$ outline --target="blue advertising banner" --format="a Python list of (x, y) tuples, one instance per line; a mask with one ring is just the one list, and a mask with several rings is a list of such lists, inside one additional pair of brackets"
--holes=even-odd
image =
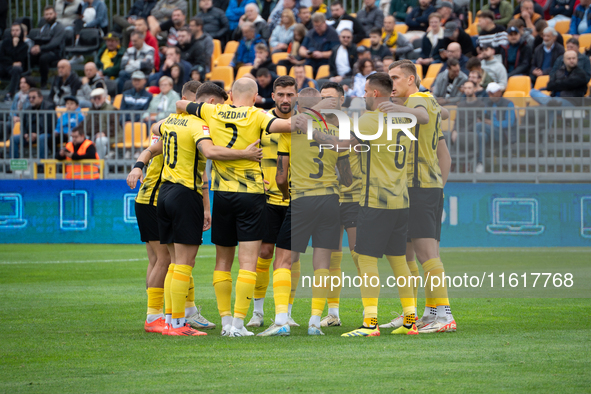
[[(445, 202), (442, 226), (441, 247), (508, 247), (591, 246), (591, 186), (587, 184), (497, 184), (448, 183), (445, 189)], [(0, 243), (141, 243), (135, 217), (134, 200), (136, 192), (128, 188), (124, 180), (90, 181), (15, 181), (0, 181)], [(209, 231), (204, 234), (204, 244), (211, 244)]]

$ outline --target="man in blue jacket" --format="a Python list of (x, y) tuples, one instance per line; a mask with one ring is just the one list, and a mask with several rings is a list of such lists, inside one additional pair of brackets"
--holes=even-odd
[(229, 24), (230, 31), (232, 31), (238, 27), (240, 18), (245, 14), (245, 5), (252, 3), (256, 3), (255, 0), (230, 0), (229, 4), (226, 10), (226, 14)]
[(242, 33), (242, 37), (234, 57), (230, 64), (237, 71), (238, 68), (244, 65), (253, 65), (255, 58), (255, 46), (259, 43), (265, 43), (263, 39), (256, 32), (255, 25), (251, 22), (246, 22), (241, 25)]
[(568, 33), (576, 37), (579, 35), (584, 34), (591, 33), (591, 11), (590, 13), (591, 0), (581, 0), (574, 12), (571, 19), (570, 28)]
[(432, 4), (432, 0), (419, 0), (419, 5), (413, 8), (411, 12), (407, 14), (405, 22), (408, 26), (409, 30), (422, 31), (426, 31), (429, 26), (429, 15), (434, 12), (435, 12), (435, 8)]

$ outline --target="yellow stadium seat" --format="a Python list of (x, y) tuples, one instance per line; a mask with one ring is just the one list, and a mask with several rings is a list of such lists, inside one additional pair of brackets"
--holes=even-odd
[(465, 31), (471, 36), (478, 36), (478, 28), (477, 30), (478, 24), (478, 17), (476, 17), (474, 21)]
[(421, 85), (427, 89), (430, 89), (432, 84), (433, 84), (435, 78), (427, 77), (423, 79), (422, 78)]
[(234, 76), (233, 68), (229, 66), (220, 66), (216, 67), (212, 70), (210, 80), (220, 80), (224, 82), (225, 90), (228, 91), (230, 90), (234, 81)]
[(538, 77), (537, 78), (535, 84), (534, 89), (541, 90), (545, 89), (548, 83), (549, 79), (549, 75), (543, 75)]
[[(313, 74), (313, 70), (312, 66), (308, 65), (305, 65), (305, 69), (306, 77), (310, 79), (312, 79), (314, 78)], [(289, 76), (296, 78), (295, 77), (295, 70), (293, 66), (290, 71)]]
[(239, 45), (239, 42), (237, 41), (229, 41), (226, 45), (224, 51), (225, 54), (230, 53), (234, 54), (236, 52)]
[[(12, 136), (20, 135), (21, 133), (21, 124), (20, 122), (16, 122), (13, 127), (12, 134)], [(10, 139), (8, 136), (5, 142), (0, 142), (0, 148), (5, 148), (3, 147), (9, 148), (10, 146)]]
[(221, 54), (218, 58), (216, 63), (216, 67), (221, 66), (229, 66), (234, 57), (234, 54)]
[(351, 13), (350, 15), (355, 18), (356, 18), (356, 13)]
[(559, 33), (561, 34), (565, 34), (568, 33), (570, 26), (570, 20), (562, 20), (564, 21), (560, 21), (556, 22), (555, 26), (555, 30)]
[(471, 11), (468, 11), (468, 27), (470, 27), (473, 23), (473, 15)]
[(316, 77), (316, 79), (327, 78), (330, 76), (330, 66), (328, 65), (323, 65), (319, 67)]
[(406, 34), (406, 33), (408, 30), (408, 26), (405, 24), (396, 24), (394, 30), (399, 33), (402, 34)]
[(564, 46), (566, 46), (567, 41), (573, 36), (569, 34), (562, 34), (563, 42), (564, 42)]
[(443, 66), (443, 63), (432, 63), (429, 67), (426, 74), (425, 73), (424, 78), (431, 78), (434, 80), (440, 71)]
[(365, 38), (361, 40), (357, 45), (359, 48), (359, 46), (363, 46), (367, 48), (371, 47), (371, 43), (369, 38)]
[(215, 68), (214, 67), (217, 63), (217, 61), (221, 54), (221, 44), (220, 40), (215, 39), (213, 40), (214, 48), (211, 60), (211, 69)]
[[(143, 142), (147, 139), (147, 127), (145, 123), (141, 122), (126, 122), (124, 130), (124, 142), (120, 143), (113, 144), (113, 147), (120, 148), (131, 148), (132, 146), (141, 147), (143, 146)], [(149, 142), (145, 147), (149, 146)]]
[(591, 46), (591, 34), (583, 34), (578, 37), (579, 43), (580, 48), (579, 49), (581, 53), (584, 53), (587, 48), (588, 50)]
[(280, 65), (276, 67), (276, 72), (278, 76), (283, 76), (287, 75), (287, 71), (285, 66), (280, 66)]
[(238, 79), (242, 77), (246, 74), (250, 72), (252, 68), (252, 66), (241, 66), (238, 70), (236, 77), (236, 79)]
[(119, 94), (114, 97), (113, 102), (112, 104), (115, 108), (120, 109), (122, 101), (122, 94)]
[(421, 79), (423, 78), (423, 69), (421, 64), (415, 64), (415, 65), (417, 72), (418, 77)]
[(507, 88), (504, 90), (509, 91), (516, 91), (523, 92), (527, 98), (531, 89), (531, 80), (529, 76), (513, 76), (508, 79)]
[(455, 121), (457, 114), (457, 106), (446, 106), (445, 108), (450, 112), (450, 116), (449, 118), (445, 120), (441, 120), (441, 131), (444, 132), (452, 131)]
[(287, 58), (289, 54), (288, 52), (278, 52), (272, 54), (272, 62), (276, 65), (279, 61)]
[(510, 91), (508, 90), (504, 92), (503, 96), (512, 102), (515, 106), (515, 107), (519, 108), (518, 113), (519, 117), (521, 118), (525, 116), (525, 110), (527, 99), (529, 95), (521, 91)]

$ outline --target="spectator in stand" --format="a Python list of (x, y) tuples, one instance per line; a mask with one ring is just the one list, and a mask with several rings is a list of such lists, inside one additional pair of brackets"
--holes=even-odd
[(56, 0), (54, 5), (57, 17), (57, 21), (61, 23), (64, 27), (72, 29), (75, 23), (79, 18), (80, 13), (83, 0)]
[(457, 15), (453, 11), (453, 4), (448, 1), (442, 1), (435, 10), (442, 16), (441, 24), (445, 25), (449, 22), (455, 22), (459, 27), (463, 27), (461, 21), (458, 20)]
[(189, 63), (203, 67), (206, 73), (211, 71), (211, 63), (214, 47), (213, 38), (208, 33), (204, 31), (204, 21), (199, 17), (193, 17), (190, 22), (189, 26), (192, 36), (192, 45), (194, 48), (193, 56)]
[(365, 90), (364, 92), (366, 81), (368, 76), (376, 72), (376, 68), (374, 62), (370, 59), (363, 59), (358, 62), (357, 68), (359, 71), (355, 76), (350, 90), (346, 84), (342, 84), (347, 96), (350, 97), (364, 97)]
[(75, 96), (81, 87), (81, 82), (77, 74), (73, 72), (69, 60), (63, 59), (58, 62), (57, 69), (57, 75), (55, 76), (49, 96), (56, 106), (62, 106), (65, 104), (64, 99), (65, 96)]
[(375, 5), (375, 0), (364, 0), (364, 7), (358, 12), (356, 17), (359, 22), (363, 27), (366, 35), (369, 36), (372, 30), (377, 28), (381, 29), (383, 25), (384, 19), (384, 15), (382, 11)]
[[(478, 84), (482, 89), (476, 88), (477, 94), (482, 90), (485, 90), (489, 83), (494, 82), (490, 75), (483, 70), (480, 59), (478, 57), (474, 57), (469, 59), (468, 64), (467, 62), (466, 67), (469, 72), (469, 79)], [(475, 78), (477, 74), (478, 78)]]
[[(135, 111), (145, 111), (147, 110), (152, 99), (152, 94), (145, 90), (146, 84), (146, 75), (141, 71), (135, 71), (132, 75), (132, 89), (126, 90), (123, 94), (120, 111), (122, 112)], [(132, 121), (137, 122), (141, 121), (141, 114), (138, 113), (134, 114), (124, 113), (121, 118), (121, 123)]]
[(249, 22), (254, 24), (256, 32), (263, 40), (267, 41), (271, 33), (269, 27), (267, 23), (259, 14), (259, 9), (256, 3), (252, 3), (245, 6), (245, 14), (240, 18), (238, 27), (234, 31), (232, 35), (232, 40), (239, 41), (242, 37), (242, 32), (241, 27), (244, 23)]
[[(447, 55), (446, 48), (448, 48), (451, 43), (457, 43), (460, 47), (460, 53), (468, 57), (473, 56), (477, 54), (470, 36), (463, 30), (459, 26), (456, 22), (447, 22), (445, 25), (444, 34), (444, 38), (438, 41), (436, 49), (434, 51), (434, 62), (438, 63), (447, 61)], [(462, 61), (459, 62), (462, 66)]]
[[(100, 158), (106, 158), (109, 149), (112, 142), (115, 142), (114, 137), (119, 134), (119, 127), (116, 114), (117, 109), (106, 101), (107, 95), (107, 91), (101, 88), (91, 91), (91, 97), (92, 105), (91, 110), (85, 118), (84, 122), (75, 127), (74, 130), (78, 130), (89, 137), (94, 139)], [(110, 113), (102, 113), (108, 111)]]
[(19, 90), (14, 97), (11, 107), (10, 117), (11, 117), (13, 127), (16, 123), (21, 121), (19, 112), (30, 108), (29, 98), (28, 94), (30, 90), (35, 87), (35, 82), (30, 76), (20, 77)]
[[(532, 48), (536, 48), (543, 43), (543, 33), (544, 29), (548, 27), (548, 23), (544, 20), (538, 20), (535, 24), (535, 29), (536, 27), (534, 42), (532, 46)], [(561, 33), (556, 36), (556, 42), (564, 47), (565, 45), (564, 40)]]
[[(201, 74), (201, 70), (199, 67), (195, 66), (194, 66), (191, 71), (190, 81), (197, 81), (199, 82), (205, 80), (205, 76)], [(180, 94), (176, 88), (172, 88)]]
[(38, 65), (41, 77), (41, 87), (43, 88), (47, 85), (49, 69), (53, 63), (62, 58), (61, 51), (64, 38), (64, 27), (56, 19), (57, 15), (53, 6), (46, 6), (44, 9), (44, 19), (45, 23), (41, 28), (39, 34), (34, 40), (34, 45), (30, 50), (30, 57), (31, 65)]
[(273, 91), (273, 86), (274, 82), (277, 77), (271, 74), (267, 69), (263, 68), (259, 68), (256, 74), (256, 78), (258, 89), (258, 94), (256, 98), (255, 105), (257, 107), (265, 109), (270, 109), (274, 107), (275, 103), (272, 97)]
[(182, 28), (186, 26), (186, 16), (181, 8), (176, 8), (172, 13), (171, 18), (159, 24), (155, 31), (151, 32), (154, 36), (162, 35), (161, 33), (166, 32), (166, 46), (176, 46), (178, 43), (178, 33)]
[(107, 6), (105, 4), (103, 0), (83, 0), (81, 11), (82, 13), (81, 18), (74, 22), (74, 31), (77, 36), (82, 28), (94, 28), (101, 29), (104, 34), (107, 32), (109, 23)]
[(84, 115), (81, 110), (77, 97), (71, 96), (67, 96), (64, 98), (66, 110), (58, 119), (54, 134), (55, 134), (55, 139), (63, 143), (68, 141), (68, 135), (76, 126), (84, 121)]
[(389, 66), (394, 62), (394, 58), (392, 56), (388, 56), (384, 58), (382, 62), (382, 69), (384, 72), (388, 70), (389, 70)]
[[(484, 102), (479, 98), (483, 97), (476, 94), (478, 85), (470, 80), (464, 82), (462, 87), (463, 93), (458, 103), (458, 108), (466, 109), (473, 108), (482, 108), (485, 106)], [(473, 131), (476, 118), (476, 111), (466, 111), (457, 117), (450, 135), (451, 144), (455, 144), (457, 137), (458, 131), (469, 132)], [(486, 95), (486, 92), (480, 87), (480, 88)]]
[[(95, 145), (92, 141), (87, 139), (80, 129), (74, 129), (71, 134), (72, 140), (66, 144), (66, 147), (57, 152), (55, 156), (57, 160), (64, 160), (68, 162), (80, 160), (98, 160), (99, 156)], [(94, 165), (79, 165), (64, 164), (66, 172), (66, 179), (99, 179), (100, 177), (98, 166)]]
[(578, 35), (591, 33), (591, 14), (590, 10), (591, 4), (591, 0), (580, 0), (580, 4), (576, 8), (571, 19), (570, 28), (568, 33), (578, 38)]
[[(484, 119), (475, 124), (475, 129), (478, 141), (477, 152), (477, 165), (475, 169), (476, 173), (484, 173), (483, 158), (483, 151), (486, 145), (492, 142), (499, 142), (502, 137), (505, 141), (514, 142), (517, 136), (515, 129), (511, 134), (511, 141), (509, 141), (509, 131), (515, 124), (516, 120), (513, 102), (507, 99), (502, 97), (503, 89), (497, 83), (493, 82), (488, 85), (486, 90), (490, 98), (485, 103), (485, 107), (492, 107), (493, 109), (484, 111)], [(499, 110), (496, 108), (504, 108), (504, 110)]]
[(576, 0), (547, 0), (549, 4), (548, 8), (552, 19), (548, 20), (548, 26), (554, 28), (557, 21), (571, 20), (575, 6)]
[(392, 56), (389, 48), (382, 44), (382, 32), (381, 28), (375, 28), (370, 31), (369, 38), (371, 44), (369, 50), (371, 57), (375, 64), (380, 63), (381, 66), (383, 59), (387, 56)]
[(410, 31), (422, 31), (426, 32), (429, 26), (429, 15), (435, 12), (435, 8), (432, 3), (432, 0), (418, 0), (418, 6), (413, 8), (411, 12), (406, 16), (405, 22), (408, 27)]
[(459, 43), (453, 42), (448, 45), (446, 50), (439, 53), (442, 59), (446, 60), (440, 71), (440, 73), (446, 70), (447, 64), (447, 60), (451, 59), (455, 59), (459, 61), (460, 68), (463, 73), (467, 75), (468, 74), (467, 63), (469, 58), (462, 54), (462, 49)]
[(483, 11), (479, 13), (478, 26), (479, 29), (478, 42), (480, 46), (484, 46), (491, 45), (498, 52), (500, 47), (508, 44), (506, 29), (502, 26), (495, 23), (494, 14), (490, 11)]
[(250, 22), (245, 22), (242, 26), (242, 30), (243, 36), (240, 42), (234, 57), (230, 64), (230, 65), (235, 68), (236, 73), (239, 68), (244, 65), (253, 65), (255, 58), (255, 48), (257, 44), (261, 43), (265, 44), (264, 40), (256, 32), (254, 24)]
[[(130, 32), (136, 32), (141, 33), (144, 37), (144, 41), (146, 44), (154, 49), (153, 67), (157, 72), (160, 68), (160, 59), (159, 48), (157, 40), (150, 32), (146, 20), (139, 18), (137, 18), (135, 22), (135, 28)], [(133, 42), (132, 44), (131, 39), (127, 47), (133, 47)]]
[(239, 25), (240, 20), (245, 13), (245, 5), (252, 4), (256, 3), (255, 0), (231, 0), (226, 10), (226, 16), (229, 22), (229, 28), (232, 33)]
[(304, 64), (302, 64), (293, 66), (294, 70), (294, 74), (296, 82), (296, 87), (298, 92), (305, 88), (309, 87), (318, 88), (316, 81), (312, 79), (307, 78)]
[(514, 15), (514, 19), (521, 19), (524, 23), (526, 28), (532, 31), (536, 30), (535, 29), (535, 24), (538, 20), (543, 19), (542, 14), (537, 14), (539, 13), (534, 12), (534, 0), (522, 0), (520, 6), (520, 13)]
[(180, 96), (182, 93), (182, 88), (185, 82), (184, 83), (185, 79), (183, 68), (181, 65), (175, 63), (171, 68), (170, 71), (170, 76), (173, 81), (173, 90), (177, 92)]
[(475, 71), (470, 71), (469, 77), (469, 81), (470, 81), (474, 84), (475, 88), (475, 95), (478, 97), (488, 97), (488, 95), (485, 90), (482, 86), (482, 78), (481, 74), (477, 71), (473, 70)]
[(534, 84), (538, 76), (543, 75), (549, 75), (553, 65), (561, 55), (565, 52), (564, 47), (556, 42), (556, 37), (558, 34), (554, 29), (547, 27), (543, 33), (543, 44), (537, 47), (534, 52), (530, 72), (530, 76)]
[(154, 61), (154, 48), (153, 48), (145, 43), (143, 34), (138, 32), (134, 32), (131, 37), (132, 46), (127, 49), (121, 61), (121, 67), (122, 69), (119, 74), (118, 85), (118, 91), (123, 92), (125, 83), (130, 79), (132, 74), (136, 71), (142, 71), (150, 73), (153, 67)]
[(443, 40), (444, 36), (444, 30), (441, 25), (441, 16), (437, 11), (429, 15), (429, 28), (427, 33), (423, 36), (421, 46), (421, 56), (416, 61), (416, 63), (422, 65), (423, 67), (427, 67), (433, 62), (436, 55), (438, 56), (438, 52), (434, 51), (437, 49), (439, 41)]
[(269, 40), (269, 44), (272, 53), (279, 52), (283, 52), (287, 51), (289, 44), (293, 41), (294, 31), (296, 26), (295, 19), (293, 12), (289, 9), (284, 9), (281, 14), (281, 22), (273, 31)]
[[(573, 37), (571, 37), (566, 44), (566, 51), (575, 51), (578, 55), (578, 59), (577, 66), (584, 71), (588, 81), (591, 79), (591, 63), (589, 57), (585, 55), (580, 53), (579, 48), (579, 40)], [(564, 64), (563, 56), (560, 56), (553, 65), (550, 75), (555, 74)]]
[(159, 0), (156, 4), (152, 10), (150, 15), (147, 19), (148, 24), (151, 32), (155, 37), (160, 28), (160, 24), (167, 21), (172, 18), (172, 14), (176, 9), (180, 9), (183, 15), (187, 15), (188, 7), (187, 0)]
[[(353, 35), (351, 31), (346, 29), (339, 34), (340, 44), (336, 46), (332, 49), (329, 61), (330, 74), (328, 81), (350, 86), (352, 85), (352, 78), (354, 74), (354, 66), (357, 61), (357, 47), (352, 43)], [(328, 80), (322, 79), (318, 81), (320, 88)]]
[(286, 67), (286, 72), (289, 73), (293, 65), (300, 64), (304, 64), (306, 60), (302, 58), (299, 54), (299, 49), (302, 43), (305, 38), (307, 33), (306, 29), (303, 24), (296, 24), (294, 31), (294, 37), (292, 41), (289, 45), (287, 49), (288, 54), (288, 58), (279, 61), (278, 65)]
[(504, 91), (506, 89), (508, 80), (507, 71), (505, 67), (502, 62), (498, 60), (495, 56), (495, 49), (489, 44), (481, 47), (481, 53), (478, 57), (482, 60), (481, 64), (482, 68), (486, 73), (490, 75), (493, 81), (499, 84)]
[(264, 43), (260, 43), (255, 46), (255, 59), (253, 63), (253, 68), (245, 76), (255, 79), (255, 75), (256, 76), (259, 69), (265, 69), (272, 73), (275, 78), (277, 76), (276, 69), (277, 66), (273, 63), (270, 55), (269, 48)]
[(85, 76), (81, 78), (81, 86), (77, 93), (77, 98), (81, 107), (86, 108), (91, 107), (91, 92), (95, 89), (102, 88), (108, 91), (107, 85), (103, 77), (99, 73), (96, 64), (92, 62), (87, 62), (84, 67), (84, 72)]
[(27, 147), (31, 144), (37, 143), (39, 150), (39, 158), (46, 158), (46, 146), (53, 147), (54, 143), (53, 136), (55, 125), (55, 105), (49, 100), (44, 100), (41, 90), (35, 88), (29, 89), (29, 99), (30, 107), (26, 109), (33, 111), (26, 114), (21, 114), (21, 134), (11, 136), (11, 157), (15, 159), (20, 157), (20, 145), (23, 144), (23, 148)]
[[(534, 7), (533, 12), (534, 12), (540, 15), (544, 15), (544, 9), (540, 3), (539, 5), (537, 1), (534, 1), (533, 5)], [(522, 0), (517, 0), (517, 4), (514, 10), (513, 15), (518, 15), (521, 11), (521, 6)]]
[(299, 49), (299, 55), (306, 60), (306, 64), (312, 66), (314, 74), (315, 75), (321, 65), (328, 64), (328, 60), (332, 54), (332, 48), (340, 42), (338, 34), (333, 27), (327, 25), (325, 15), (321, 13), (315, 13), (312, 17), (313, 25), (313, 29), (308, 32), (302, 44)]
[(147, 20), (147, 19), (151, 14), (152, 9), (156, 6), (157, 0), (136, 0), (133, 4), (131, 8), (126, 16), (122, 16), (118, 15), (113, 16), (114, 29), (116, 32), (120, 32), (133, 26), (134, 26), (135, 19), (139, 17)]
[(331, 11), (324, 2), (324, 0), (312, 0), (312, 4), (309, 8), (310, 11), (312, 15), (315, 13), (320, 13), (324, 15), (326, 19), (326, 20), (330, 20), (332, 16)]
[(339, 33), (345, 29), (351, 30), (353, 34), (353, 43), (358, 44), (362, 39), (367, 38), (363, 25), (355, 18), (348, 14), (344, 8), (341, 0), (334, 0), (331, 4), (331, 10), (332, 18), (326, 22), (330, 25)]
[(436, 78), (431, 89), (434, 96), (438, 98), (438, 102), (442, 105), (458, 102), (462, 93), (461, 88), (468, 79), (468, 76), (460, 70), (460, 66), (458, 60), (451, 57), (446, 63), (447, 67), (445, 71), (439, 73)]
[(227, 9), (229, 5), (229, 0), (213, 0), (213, 7), (217, 8), (224, 11), (224, 14)]
[[(278, 26), (282, 23), (282, 16), (284, 11), (290, 10), (294, 16), (294, 24), (298, 14), (298, 9), (297, 5), (296, 0), (284, 0), (283, 4), (280, 12), (274, 12), (273, 16), (269, 17), (268, 24), (269, 29), (272, 31)], [(278, 4), (275, 8), (279, 7)]]
[(212, 0), (200, 0), (199, 5), (201, 12), (198, 17), (203, 21), (203, 31), (208, 34), (214, 39), (219, 39), (224, 46), (226, 40), (226, 36), (229, 30), (229, 23), (224, 11), (212, 5)]
[(509, 2), (505, 0), (489, 0), (489, 4), (484, 5), (481, 11), (491, 11), (494, 16), (494, 20), (495, 24), (507, 27), (508, 23), (513, 19), (513, 8)]
[(10, 101), (15, 94), (22, 73), (26, 68), (28, 61), (28, 52), (29, 48), (25, 40), (25, 36), (23, 28), (20, 24), (15, 22), (11, 25), (10, 35), (2, 41), (0, 48), (0, 78), (5, 79), (10, 79), (7, 95), (5, 97), (5, 101)]
[(184, 82), (188, 82), (192, 67), (191, 63), (181, 59), (181, 51), (179, 47), (175, 46), (173, 47), (167, 47), (165, 50), (166, 55), (166, 59), (162, 66), (160, 71), (149, 76), (148, 81), (148, 86), (156, 86), (162, 76), (171, 76), (171, 67), (176, 64), (182, 65), (183, 70)]
[(298, 15), (300, 22), (306, 29), (307, 30), (311, 30), (313, 27), (312, 18), (312, 14), (310, 8), (305, 6), (300, 6), (298, 9)]
[(412, 9), (418, 5), (418, 0), (390, 0), (389, 10), (385, 16), (385, 17), (389, 15), (394, 16), (397, 22), (405, 22), (407, 16), (412, 10)]
[(126, 50), (120, 46), (119, 37), (116, 33), (110, 33), (103, 38), (105, 42), (99, 49), (97, 58), (98, 60), (97, 67), (105, 78), (112, 79), (116, 79), (119, 75), (121, 64), (121, 60)]
[(508, 45), (501, 46), (501, 53), (503, 61), (503, 64), (508, 73), (507, 76), (510, 77), (518, 75), (529, 75), (532, 56), (532, 49), (522, 37), (518, 27), (511, 26), (508, 30)]
[(514, 19), (508, 23), (508, 29), (512, 28), (510, 27), (515, 27), (519, 30), (522, 40), (526, 42), (532, 49), (532, 52), (535, 47), (534, 44), (535, 38), (531, 31), (530, 30), (525, 28), (525, 26), (524, 22), (520, 19)]
[(396, 22), (393, 16), (386, 16), (384, 19), (384, 26), (382, 36), (382, 41), (385, 46), (387, 46), (394, 57), (399, 60), (401, 59), (405, 59), (408, 54), (414, 50), (413, 44), (409, 42), (404, 35), (399, 33), (395, 30), (395, 26)]
[(144, 121), (149, 123), (153, 122), (157, 122), (167, 117), (172, 113), (176, 113), (176, 101), (180, 100), (179, 94), (173, 90), (173, 79), (167, 76), (160, 77), (159, 83), (160, 93), (154, 96), (150, 102), (147, 110), (142, 116)]
[(200, 55), (196, 51), (196, 47), (194, 44), (192, 34), (190, 29), (187, 25), (178, 32), (178, 42), (177, 46), (181, 49), (181, 58), (186, 61), (190, 63), (194, 63), (195, 59)]

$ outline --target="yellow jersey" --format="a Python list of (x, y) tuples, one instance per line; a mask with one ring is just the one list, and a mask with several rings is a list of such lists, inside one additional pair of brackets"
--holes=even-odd
[[(333, 150), (321, 149), (319, 143), (313, 140), (308, 140), (306, 132), (298, 130), (291, 133), (282, 134), (278, 151), (280, 155), (290, 155), (290, 194), (292, 200), (306, 196), (318, 196), (339, 194), (339, 184), (336, 172), (336, 165), (338, 160), (349, 156), (348, 151), (340, 154)], [(339, 131), (337, 127), (328, 123), (328, 130), (315, 124), (315, 130), (337, 136)]]
[(360, 160), (359, 155), (356, 151), (352, 151), (348, 153), (347, 151), (352, 175), (352, 181), (351, 185), (347, 186), (340, 184), (340, 197), (339, 202), (344, 203), (359, 202), (361, 193), (362, 185), (362, 177), (360, 165)]
[(408, 160), (408, 187), (433, 188), (443, 188), (442, 177), (437, 155), (437, 151), (438, 141), (444, 138), (441, 129), (441, 108), (431, 93), (425, 92), (418, 92), (410, 95), (404, 104), (410, 108), (424, 107), (429, 114), (429, 123), (425, 124), (417, 124), (414, 128), (414, 134), (417, 140), (413, 141), (411, 150)]
[[(289, 201), (283, 201), (282, 194), (277, 185), (276, 180), (277, 167), (278, 149), (281, 134), (264, 132), (261, 139), (261, 144), (263, 156), (261, 164), (264, 179), (270, 183), (265, 185), (266, 187), (267, 203), (274, 205), (285, 206), (289, 206)], [(275, 109), (270, 112), (273, 116), (277, 117)]]
[[(163, 166), (163, 155), (159, 155), (151, 159), (146, 170), (146, 175), (135, 200), (137, 203), (157, 206), (158, 191), (161, 184), (161, 178)], [(159, 141), (160, 137), (153, 135), (151, 137), (151, 145), (153, 145)]]
[(209, 139), (209, 129), (204, 121), (193, 116), (185, 114), (171, 114), (160, 126), (160, 130), (163, 140), (163, 157), (164, 165), (162, 173), (162, 180), (168, 182), (180, 184), (202, 195), (203, 175), (206, 164), (206, 159), (203, 155), (197, 148), (197, 144), (204, 139)]
[[(403, 131), (392, 130), (392, 140), (388, 140), (387, 129), (387, 115), (379, 111), (367, 111), (360, 117), (358, 123), (361, 136), (356, 136), (360, 144), (357, 148), (360, 152), (360, 164), (362, 175), (362, 188), (360, 198), (360, 206), (381, 209), (403, 209), (409, 206), (406, 163), (411, 141)], [(379, 121), (383, 122), (383, 131), (380, 137), (374, 140), (363, 140), (362, 135), (374, 136), (379, 128)], [(393, 124), (410, 123), (408, 118), (392, 118)]]
[[(212, 141), (214, 145), (226, 147), (232, 149), (241, 150), (246, 148), (257, 140), (262, 138), (262, 133), (269, 130), (271, 124), (275, 118), (270, 114), (260, 108), (250, 107), (238, 107), (228, 104), (220, 104), (216, 105), (205, 103), (192, 103), (187, 106), (187, 112), (206, 121), (209, 127)], [(264, 193), (263, 175), (260, 163), (245, 159), (222, 161), (213, 160), (212, 173), (212, 190), (216, 191), (237, 192), (260, 194)]]

